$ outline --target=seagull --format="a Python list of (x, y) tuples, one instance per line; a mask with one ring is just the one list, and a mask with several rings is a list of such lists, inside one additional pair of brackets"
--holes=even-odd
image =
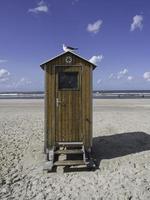
[(79, 48), (75, 48), (68, 46), (67, 47), (64, 43), (63, 45), (63, 49), (65, 52), (70, 51), (72, 52), (78, 49)]

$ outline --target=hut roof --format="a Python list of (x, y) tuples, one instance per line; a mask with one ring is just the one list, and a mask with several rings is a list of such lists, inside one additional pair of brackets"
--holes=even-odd
[(93, 69), (97, 68), (96, 67), (96, 65), (92, 63), (88, 60), (84, 58), (73, 52), (67, 51), (68, 52), (64, 52), (46, 61), (41, 64), (40, 65), (42, 69), (44, 69), (44, 65), (54, 60), (55, 59), (57, 59), (59, 57), (69, 53), (73, 55), (74, 55), (82, 60), (86, 61), (88, 63), (93, 66)]

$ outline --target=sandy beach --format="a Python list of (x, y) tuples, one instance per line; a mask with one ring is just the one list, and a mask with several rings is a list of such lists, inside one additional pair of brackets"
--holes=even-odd
[(95, 171), (79, 170), (71, 170), (63, 173), (61, 172), (46, 173), (43, 169), (43, 164), (45, 160), (45, 156), (43, 152), (44, 138), (44, 100), (3, 100), (0, 100), (0, 200), (26, 200), (30, 199), (41, 200), (46, 199), (65, 200), (69, 199), (80, 200), (150, 200), (150, 99), (97, 99), (93, 101), (93, 155), (97, 162), (98, 167)]

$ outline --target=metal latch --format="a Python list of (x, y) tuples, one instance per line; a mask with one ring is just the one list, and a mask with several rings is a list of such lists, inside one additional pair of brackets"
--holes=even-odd
[(61, 99), (60, 101), (57, 97), (56, 100), (56, 106), (58, 107), (61, 102)]

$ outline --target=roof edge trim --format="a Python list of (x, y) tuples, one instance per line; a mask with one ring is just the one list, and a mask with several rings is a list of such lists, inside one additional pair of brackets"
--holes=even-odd
[(41, 68), (44, 69), (44, 65), (53, 60), (59, 57), (60, 56), (61, 56), (69, 52), (70, 53), (82, 59), (87, 62), (93, 66), (94, 66), (94, 70), (97, 66), (93, 63), (92, 63), (88, 60), (73, 52), (69, 51), (65, 52), (64, 52), (48, 60), (47, 60), (44, 62), (40, 64)]

